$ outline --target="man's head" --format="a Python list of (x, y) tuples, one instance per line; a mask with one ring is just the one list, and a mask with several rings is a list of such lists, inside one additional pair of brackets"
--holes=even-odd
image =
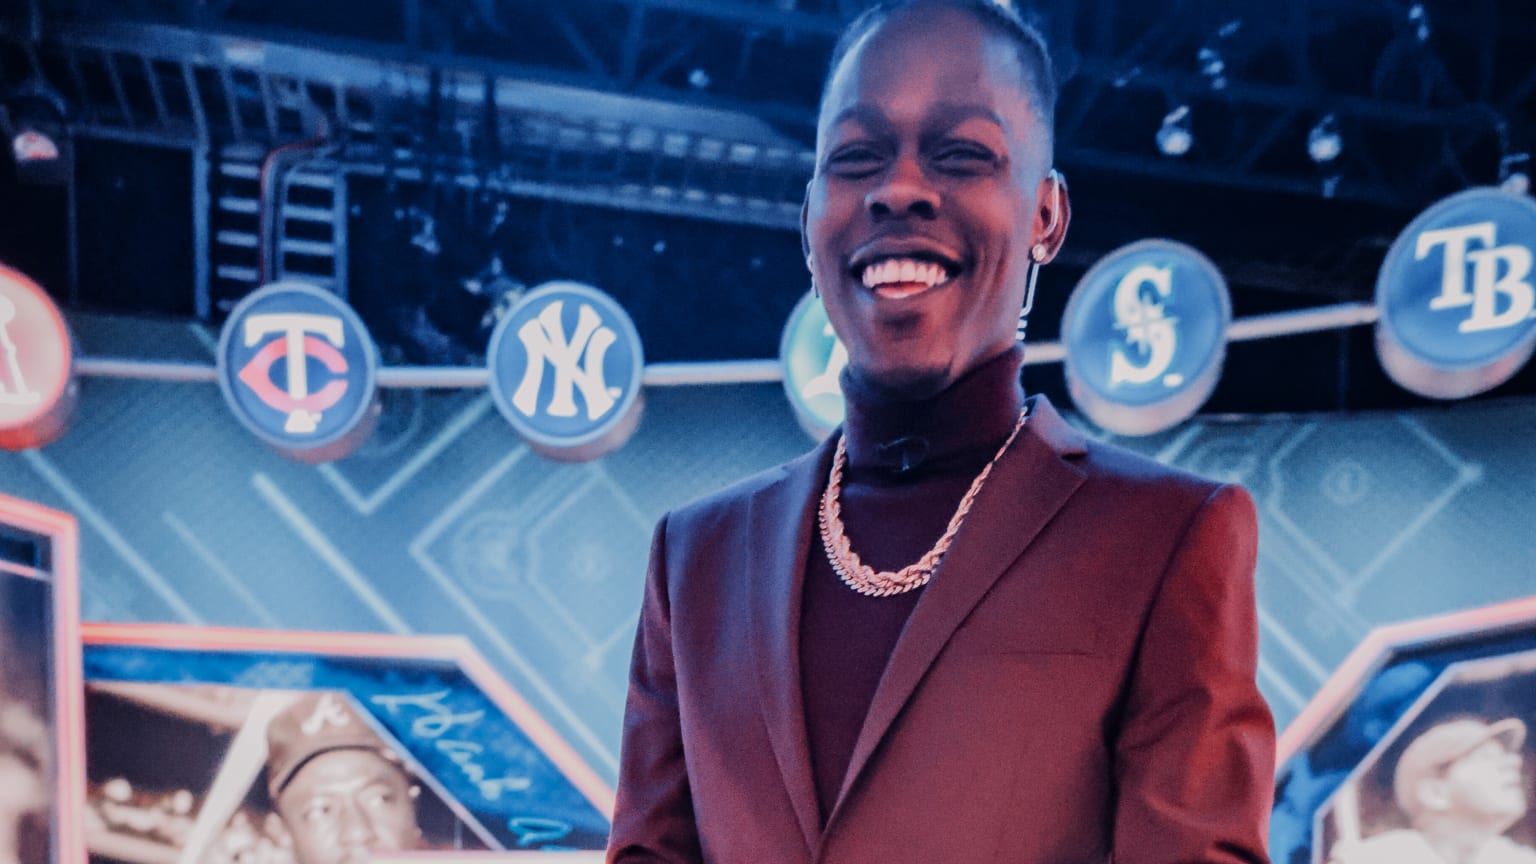
[(1527, 729), (1519, 719), (1509, 718), (1490, 724), (1468, 718), (1442, 723), (1420, 734), (1402, 753), (1395, 772), (1394, 791), (1398, 804), (1420, 830), (1446, 824), (1500, 833), (1525, 815), (1527, 804), (1523, 783), (1521, 750)]
[(803, 236), (812, 274), (837, 333), (850, 352), (850, 374), (878, 388), (914, 397), (932, 394), (1011, 346), (1031, 261), (1044, 264), (1058, 251), (1070, 217), (1066, 194), (1050, 178), (1055, 85), (1049, 60), (1039, 36), (988, 0), (909, 0), (878, 7), (853, 23), (838, 46), (823, 95), (818, 123), (816, 168), (802, 213)]
[(268, 729), (268, 778), (270, 795), (291, 837), (297, 864), (350, 864), (366, 860), (369, 852), (417, 848), (421, 838), (415, 808), (416, 789), (395, 755), (343, 698), (331, 693), (306, 694), (271, 720)]

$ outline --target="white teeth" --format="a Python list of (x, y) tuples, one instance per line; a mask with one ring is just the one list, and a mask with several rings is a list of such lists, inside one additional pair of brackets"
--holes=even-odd
[[(863, 270), (862, 281), (865, 286), (872, 289), (891, 284), (920, 284), (930, 288), (948, 281), (948, 276), (944, 268), (936, 263), (910, 258), (889, 258), (870, 264)], [(918, 291), (903, 291), (900, 296), (910, 296)]]

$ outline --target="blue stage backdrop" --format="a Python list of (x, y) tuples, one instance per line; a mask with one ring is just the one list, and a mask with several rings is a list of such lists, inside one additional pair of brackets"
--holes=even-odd
[[(159, 622), (295, 629), (465, 635), (604, 777), (614, 780), (626, 673), (651, 527), (665, 510), (810, 447), (779, 386), (756, 385), (650, 389), (639, 432), (628, 445), (600, 461), (574, 465), (546, 461), (522, 445), (484, 391), (387, 391), (380, 429), (362, 449), (342, 462), (312, 468), (278, 456), (235, 421), (214, 385), (89, 379), (71, 430), (45, 450), (0, 454), (0, 490), (77, 514), (82, 533), (81, 617), (87, 621)], [(1517, 597), (1535, 592), (1536, 400), (1464, 403), (1400, 414), (1200, 419), (1154, 437), (1118, 442), (1167, 462), (1249, 487), (1258, 502), (1262, 533), (1258, 580), (1262, 634), (1261, 685), (1283, 728), (1373, 626)], [(210, 362), (217, 338), (201, 326), (78, 317), (73, 321), (83, 353)], [(1029, 375), (1060, 375), (1047, 366)]]

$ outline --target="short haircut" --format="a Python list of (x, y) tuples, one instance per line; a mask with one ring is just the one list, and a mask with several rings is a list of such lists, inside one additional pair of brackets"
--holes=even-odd
[(1025, 22), (1011, 6), (997, 0), (881, 0), (856, 17), (842, 33), (834, 49), (822, 89), (823, 100), (834, 76), (848, 53), (860, 39), (893, 16), (911, 10), (927, 8), (948, 8), (968, 13), (991, 33), (1004, 37), (1012, 46), (1025, 74), (1024, 88), (1048, 129), (1053, 128), (1057, 89), (1054, 68), (1045, 40), (1038, 30)]

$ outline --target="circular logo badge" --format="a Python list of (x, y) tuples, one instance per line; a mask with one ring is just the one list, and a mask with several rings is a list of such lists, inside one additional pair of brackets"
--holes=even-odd
[(1230, 295), (1224, 278), (1210, 260), (1192, 247), (1166, 240), (1144, 240), (1122, 247), (1095, 263), (1077, 285), (1066, 307), (1062, 325), (1067, 385), (1075, 404), (1096, 424), (1120, 435), (1147, 435), (1169, 428), (1191, 417), (1210, 396), (1221, 373), (1231, 315)]
[(1536, 350), (1536, 290), (1533, 286), (1533, 252), (1536, 248), (1536, 201), (1489, 187), (1469, 190), (1437, 202), (1412, 221), (1390, 248), (1378, 276), (1376, 344), (1383, 367), (1396, 383), (1420, 395), (1445, 399), (1465, 397), (1489, 390), (1513, 376)]
[(43, 446), (63, 432), (75, 402), (78, 388), (73, 376), (73, 353), (71, 336), (61, 313), (41, 287), (19, 272), (0, 265), (0, 449), (17, 450)]
[(839, 376), (848, 363), (848, 351), (835, 334), (821, 300), (810, 291), (794, 307), (786, 323), (781, 339), (779, 356), (783, 370), (783, 384), (799, 424), (814, 438), (820, 440), (844, 420), (846, 407)]
[(217, 352), (218, 381), (226, 401), (237, 418), (258, 437), (288, 457), (307, 462), (329, 461), (347, 456), (367, 439), (378, 419), (377, 381), (378, 351), (361, 321), (349, 306), (329, 292), (301, 282), (284, 281), (266, 285), (244, 298), (226, 319)]
[(491, 337), (488, 355), (491, 392), (498, 409), (534, 451), (560, 461), (588, 461), (606, 454), (623, 445), (637, 428), (642, 408), (643, 351), (637, 331), (625, 311), (607, 295), (588, 285), (554, 280), (531, 290), (498, 324)]

